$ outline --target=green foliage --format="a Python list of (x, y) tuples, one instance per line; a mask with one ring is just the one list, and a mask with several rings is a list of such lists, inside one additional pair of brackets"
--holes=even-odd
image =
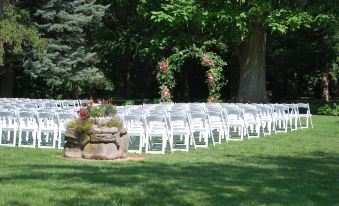
[(41, 10), (37, 10), (35, 14), (37, 25), (43, 35), (49, 37), (51, 41), (44, 52), (43, 59), (39, 61), (32, 61), (26, 64), (27, 71), (31, 73), (33, 77), (45, 77), (50, 85), (72, 84), (72, 88), (78, 90), (78, 87), (82, 88), (86, 88), (90, 87), (106, 89), (112, 89), (111, 84), (101, 71), (96, 66), (97, 62), (96, 53), (92, 51), (91, 45), (91, 41), (93, 33), (100, 24), (101, 17), (103, 16), (107, 6), (96, 4), (94, 0), (74, 0), (70, 1), (61, 0), (50, 1), (44, 4)]
[[(149, 0), (143, 0), (141, 6), (144, 10), (144, 16), (152, 20), (155, 30), (151, 36), (150, 46), (146, 50), (152, 53), (165, 53), (162, 56), (168, 57), (195, 46), (200, 48), (207, 39), (223, 43), (229, 46), (233, 52), (238, 56), (243, 56), (247, 52), (242, 46), (246, 45), (252, 32), (256, 32), (254, 25), (259, 25), (266, 30), (263, 34), (271, 32), (285, 35), (289, 32), (298, 30), (302, 28), (310, 28), (327, 24), (335, 25), (336, 19), (336, 12), (331, 8), (334, 4), (325, 2), (299, 1), (295, 2), (285, 1), (261, 1), (257, 0), (249, 1), (205, 1), (199, 0), (177, 1), (164, 1), (160, 3)], [(164, 77), (169, 85), (165, 85), (170, 89), (173, 88), (174, 80), (167, 78), (172, 78), (170, 73)], [(160, 83), (160, 90), (166, 91), (164, 84)], [(211, 51), (222, 57), (218, 50), (216, 53), (215, 48)], [(262, 52), (266, 51), (263, 48)], [(263, 68), (265, 68), (265, 61)]]
[(94, 107), (90, 105), (86, 109), (89, 114), (89, 116), (93, 118), (97, 117), (101, 117), (105, 116), (106, 117), (108, 116), (113, 117), (116, 113), (117, 112), (115, 106), (114, 106), (111, 104), (104, 104), (102, 105), (96, 106)]
[[(161, 61), (159, 64), (160, 69), (158, 78), (159, 84), (160, 94), (162, 97), (162, 101), (171, 101), (172, 99), (170, 92), (169, 96), (165, 98), (164, 92), (166, 87), (169, 91), (174, 88), (175, 84), (174, 73), (179, 72), (186, 59), (191, 57), (200, 59), (201, 63), (207, 68), (206, 75), (206, 82), (209, 88), (209, 95), (208, 100), (216, 101), (220, 101), (220, 90), (224, 83), (221, 81), (223, 80), (222, 73), (223, 68), (226, 64), (221, 57), (217, 54), (213, 52), (208, 52), (205, 44), (203, 47), (199, 48), (195, 46), (182, 50), (178, 50), (169, 57), (167, 61), (168, 65), (167, 69), (164, 71), (161, 70)], [(208, 75), (212, 75), (213, 79), (213, 82), (208, 82)], [(209, 63), (205, 63), (207, 58)]]
[(115, 127), (121, 129), (123, 128), (123, 124), (122, 123), (119, 119), (113, 118), (113, 119), (109, 121), (106, 125), (108, 127)]
[(76, 129), (74, 130), (78, 133), (85, 134), (90, 134), (90, 131), (94, 123), (92, 120), (88, 119), (89, 120), (75, 119), (77, 120), (70, 121), (67, 125), (68, 128)]
[(337, 103), (333, 103), (331, 104), (325, 104), (325, 105), (318, 108), (318, 112), (316, 113), (323, 115), (339, 116), (339, 105), (335, 104)]
[(100, 106), (100, 110), (101, 109), (103, 115), (106, 116), (111, 116), (111, 117), (115, 115), (117, 112), (116, 108), (111, 104), (104, 104)]
[(103, 116), (103, 113), (101, 108), (99, 107), (88, 107), (87, 110), (90, 116), (90, 117), (95, 118), (95, 117), (99, 117)]
[(136, 103), (132, 100), (126, 100), (124, 104), (125, 105), (134, 105)]
[(19, 9), (9, 4), (7, 4), (4, 9), (5, 10), (0, 12), (4, 12), (3, 16), (0, 20), (0, 65), (4, 64), (3, 59), (6, 45), (9, 49), (8, 52), (11, 52), (15, 55), (21, 54), (24, 52), (24, 48), (30, 47), (31, 52), (33, 52), (38, 58), (42, 58), (42, 50), (47, 43), (47, 39), (41, 38), (40, 35), (35, 27), (31, 26), (29, 13), (25, 10)]

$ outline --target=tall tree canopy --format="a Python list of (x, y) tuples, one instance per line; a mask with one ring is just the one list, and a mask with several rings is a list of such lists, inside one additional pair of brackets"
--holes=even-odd
[(150, 44), (164, 51), (168, 51), (175, 45), (187, 45), (187, 42), (194, 42), (199, 35), (203, 35), (207, 39), (215, 39), (228, 45), (232, 48), (233, 52), (238, 58), (240, 69), (240, 79), (237, 100), (241, 102), (268, 102), (266, 87), (266, 44), (268, 32), (284, 34), (291, 30), (295, 30), (304, 27), (331, 25), (336, 25), (337, 17), (335, 2), (325, 2), (301, 0), (297, 1), (262, 1), (258, 0), (248, 1), (237, 1), (239, 0), (221, 1), (185, 0), (170, 0), (163, 2), (148, 0), (144, 0), (141, 5), (147, 18), (152, 18), (156, 31)]
[(92, 51), (93, 39), (93, 33), (100, 24), (102, 16), (108, 7), (95, 3), (95, 0), (52, 0), (44, 4), (42, 8), (38, 10), (35, 14), (37, 25), (45, 37), (49, 38), (50, 42), (47, 47), (42, 60), (32, 62), (28, 67), (31, 72), (34, 76), (43, 76), (47, 78), (50, 83), (66, 88), (71, 84), (73, 91), (73, 98), (78, 98), (80, 89), (86, 88), (86, 86), (99, 87), (111, 87), (103, 72), (96, 67), (96, 53)]
[(40, 35), (35, 27), (31, 23), (29, 14), (27, 11), (15, 6), (14, 2), (6, 1), (1, 1), (0, 12), (0, 70), (1, 79), (0, 92), (0, 96), (5, 97), (13, 97), (13, 90), (15, 82), (15, 71), (18, 67), (17, 62), (21, 66), (25, 60), (32, 55), (36, 55), (41, 56), (41, 51), (46, 43), (46, 39), (40, 38)]

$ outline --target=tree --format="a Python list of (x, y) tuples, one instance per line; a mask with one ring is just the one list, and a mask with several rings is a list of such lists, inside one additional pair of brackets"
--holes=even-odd
[(93, 43), (94, 36), (93, 34), (100, 24), (103, 15), (108, 6), (104, 6), (99, 4), (95, 4), (95, 0), (52, 0), (47, 3), (39, 10), (35, 14), (37, 25), (44, 37), (51, 39), (45, 51), (43, 59), (39, 61), (32, 61), (27, 67), (34, 77), (43, 76), (47, 79), (49, 83), (62, 87), (67, 88), (70, 83), (73, 91), (73, 98), (78, 98), (82, 88), (95, 87), (110, 87), (110, 84), (102, 72), (96, 66), (96, 53), (90, 50)]
[(46, 43), (45, 39), (41, 38), (36, 28), (31, 25), (29, 13), (25, 10), (18, 8), (13, 2), (7, 1), (1, 1), (0, 10), (0, 64), (1, 74), (0, 97), (13, 97), (13, 93), (15, 82), (15, 73), (18, 68), (22, 67), (24, 60), (33, 55), (38, 56), (41, 54), (41, 50)]
[(152, 81), (149, 81), (149, 77), (152, 77), (153, 70), (151, 57), (147, 58), (141, 54), (141, 49), (145, 48), (143, 45), (146, 39), (150, 34), (152, 29), (148, 26), (150, 25), (146, 19), (142, 17), (138, 11), (139, 1), (113, 0), (102, 0), (103, 4), (110, 3), (110, 7), (106, 12), (103, 18), (103, 26), (98, 32), (99, 40), (94, 48), (97, 52), (100, 60), (99, 67), (116, 85), (115, 89), (120, 91), (125, 98), (146, 96), (150, 97), (151, 92), (148, 88)]
[[(278, 33), (284, 35), (289, 31), (298, 29), (302, 27), (310, 27), (319, 24), (335, 24), (336, 18), (335, 3), (324, 1), (325, 2), (300, 0), (296, 1), (265, 1), (257, 0), (247, 1), (243, 0), (219, 1), (185, 0), (172, 0), (166, 1), (157, 6), (160, 3), (150, 0), (144, 0), (142, 4), (150, 18), (153, 19), (154, 24), (157, 29), (153, 36), (155, 38), (154, 42), (165, 51), (172, 47), (185, 41), (195, 40), (197, 36), (202, 34), (207, 38), (216, 39), (229, 45), (238, 59), (240, 67), (240, 79), (237, 100), (241, 102), (268, 102), (266, 87), (266, 47), (267, 35), (269, 32)], [(180, 36), (183, 40), (177, 42), (173, 42), (173, 35)], [(186, 24), (186, 30), (182, 29)]]

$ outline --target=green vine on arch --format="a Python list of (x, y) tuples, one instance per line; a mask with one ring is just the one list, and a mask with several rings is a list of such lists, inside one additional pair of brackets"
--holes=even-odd
[(206, 75), (206, 82), (208, 86), (209, 92), (209, 96), (207, 101), (211, 103), (218, 102), (221, 100), (220, 90), (224, 84), (222, 73), (223, 67), (227, 64), (220, 56), (215, 53), (210, 51), (208, 53), (204, 47), (200, 48), (193, 46), (183, 50), (177, 50), (170, 56), (166, 59), (161, 60), (158, 64), (158, 73), (157, 77), (159, 84), (160, 95), (161, 97), (160, 102), (171, 102), (173, 97), (171, 93), (176, 84), (174, 76), (175, 72), (179, 72), (187, 58), (192, 57), (200, 59), (203, 66), (207, 68)]

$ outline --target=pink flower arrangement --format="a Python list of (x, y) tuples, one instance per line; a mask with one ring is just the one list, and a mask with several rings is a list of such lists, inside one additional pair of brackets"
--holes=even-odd
[(80, 109), (79, 111), (79, 115), (82, 120), (86, 120), (90, 118), (88, 117), (90, 117), (88, 112), (84, 109)]
[(161, 61), (159, 64), (159, 68), (161, 72), (166, 72), (168, 68), (168, 61)]
[(161, 93), (161, 96), (163, 100), (168, 100), (170, 97), (170, 91), (167, 86), (163, 86)]
[(207, 77), (207, 82), (210, 84), (214, 84), (214, 74), (212, 72), (208, 72)]
[(208, 103), (215, 103), (216, 101), (214, 97), (212, 95), (210, 98), (209, 96)]
[(215, 66), (213, 61), (209, 56), (208, 54), (205, 54), (203, 58), (203, 60), (202, 64), (210, 67), (214, 67)]

